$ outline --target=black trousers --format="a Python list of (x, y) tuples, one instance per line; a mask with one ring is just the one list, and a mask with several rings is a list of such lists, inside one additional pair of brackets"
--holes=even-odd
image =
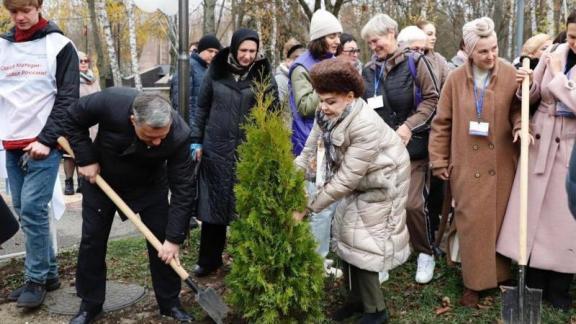
[(226, 241), (227, 225), (213, 224), (202, 222), (198, 263), (200, 267), (210, 270), (218, 268), (223, 264), (222, 257)]
[[(76, 278), (76, 284), (77, 294), (88, 307), (102, 305), (105, 299), (106, 279), (106, 265), (105, 260), (107, 249), (107, 243), (116, 209), (112, 201), (107, 198), (101, 190), (92, 184), (85, 182), (83, 189), (82, 216), (82, 236), (79, 251)], [(161, 309), (169, 309), (174, 306), (180, 306), (179, 295), (181, 287), (181, 280), (171, 267), (158, 258), (158, 252), (147, 242), (149, 264), (155, 296)], [(131, 208), (140, 215), (142, 221), (162, 243), (165, 238), (165, 231), (167, 224), (169, 206), (167, 192), (157, 191), (129, 199), (123, 197)]]
[(562, 273), (534, 268), (528, 267), (526, 274), (526, 285), (531, 288), (541, 289), (543, 294), (543, 298), (552, 304), (552, 306), (565, 310), (569, 310), (572, 305), (572, 298), (570, 294), (570, 288), (573, 278), (573, 274)]

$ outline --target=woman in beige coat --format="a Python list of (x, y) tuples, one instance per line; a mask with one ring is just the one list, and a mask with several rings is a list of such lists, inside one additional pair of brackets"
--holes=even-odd
[[(576, 270), (576, 223), (570, 213), (565, 188), (565, 182), (568, 171), (568, 166), (576, 135), (576, 67), (576, 11), (572, 11), (567, 21), (567, 43), (560, 45), (551, 52), (545, 53), (534, 71), (521, 69), (518, 73), (518, 81), (522, 80), (525, 74), (533, 75), (530, 90), (530, 103), (541, 101), (532, 119), (532, 131), (535, 140), (529, 151), (528, 208), (528, 244), (527, 249), (529, 257), (527, 276), (527, 286), (543, 290), (543, 298), (551, 303), (553, 307), (566, 310), (571, 309), (572, 299), (569, 293), (571, 281)], [(519, 174), (517, 174), (507, 211), (498, 242), (497, 251), (515, 260), (518, 259)]]
[[(323, 141), (326, 153), (324, 163), (317, 168), (325, 168), (325, 182), (314, 197), (310, 197), (308, 211), (319, 212), (333, 203), (338, 202), (332, 225), (332, 247), (344, 263), (345, 278), (351, 290), (347, 303), (335, 313), (334, 319), (339, 321), (363, 311), (364, 315), (360, 323), (382, 323), (387, 320), (384, 299), (379, 282), (378, 272), (391, 269), (405, 262), (410, 255), (405, 208), (409, 189), (410, 165), (408, 152), (398, 136), (360, 97), (364, 92), (364, 85), (361, 76), (346, 60), (337, 59), (318, 63), (311, 71), (311, 80), (320, 100), (320, 107), (317, 111), (315, 124), (302, 152), (295, 162), (297, 166), (304, 170), (315, 155), (318, 138)], [(302, 214), (295, 213), (297, 218)]]
[[(80, 79), (79, 93), (81, 97), (97, 92), (101, 90), (98, 79), (94, 75), (90, 68), (90, 59), (85, 52), (78, 51)], [(65, 184), (64, 195), (73, 195), (75, 191), (74, 190), (73, 176), (76, 167), (73, 159), (65, 154), (63, 163), (65, 175)], [(92, 140), (94, 140), (97, 132), (97, 125), (90, 128), (90, 136)], [(81, 191), (82, 178), (78, 177), (77, 180), (78, 185), (77, 192)]]
[(496, 253), (496, 243), (506, 208), (515, 173), (518, 151), (513, 142), (513, 134), (519, 133), (520, 117), (518, 101), (516, 97), (515, 70), (513, 66), (498, 58), (498, 46), (491, 19), (484, 17), (468, 23), (463, 27), (463, 34), (469, 61), (455, 70), (449, 75), (440, 97), (437, 114), (432, 123), (429, 147), (431, 166), (435, 175), (450, 182), (455, 205), (454, 223), (459, 241), (464, 289), (460, 304), (464, 306), (475, 307), (479, 300), (478, 291), (497, 287), (498, 283), (509, 279), (509, 261)]

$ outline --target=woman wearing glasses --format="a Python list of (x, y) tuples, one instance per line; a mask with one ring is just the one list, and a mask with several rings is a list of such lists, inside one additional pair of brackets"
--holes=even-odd
[(339, 52), (338, 56), (349, 60), (352, 64), (358, 71), (361, 74), (363, 66), (359, 58), (361, 50), (359, 48), (356, 40), (351, 34), (343, 33), (340, 35), (341, 49)]
[[(101, 90), (98, 79), (94, 75), (90, 68), (90, 60), (86, 53), (79, 51), (78, 54), (79, 59), (80, 83), (79, 93), (81, 97), (97, 92)], [(75, 165), (74, 160), (69, 157), (68, 155), (64, 154), (64, 163), (63, 161), (65, 176), (65, 184), (64, 195), (73, 195), (75, 191), (74, 192), (73, 174), (74, 176)], [(90, 128), (90, 137), (94, 140), (97, 130), (97, 126)], [(81, 192), (81, 178), (78, 178), (78, 183), (77, 192)]]

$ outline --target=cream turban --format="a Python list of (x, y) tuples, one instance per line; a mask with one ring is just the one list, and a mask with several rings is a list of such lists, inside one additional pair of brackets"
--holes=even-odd
[(476, 46), (477, 42), (482, 38), (492, 36), (496, 36), (496, 33), (494, 31), (494, 24), (493, 20), (487, 17), (482, 17), (467, 23), (463, 26), (463, 38), (465, 46), (464, 50), (469, 56)]

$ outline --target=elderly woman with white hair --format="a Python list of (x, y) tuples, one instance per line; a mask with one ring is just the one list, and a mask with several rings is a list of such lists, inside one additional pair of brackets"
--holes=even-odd
[(439, 95), (439, 88), (430, 63), (423, 55), (416, 53), (409, 55), (405, 49), (399, 47), (396, 40), (398, 24), (386, 14), (377, 14), (362, 28), (361, 37), (367, 41), (374, 54), (371, 60), (364, 69), (362, 74), (366, 87), (363, 97), (378, 114), (400, 137), (410, 154), (411, 166), (411, 177), (408, 200), (406, 207), (408, 228), (410, 236), (410, 241), (414, 251), (419, 254), (415, 281), (424, 284), (432, 281), (435, 265), (433, 250), (433, 233), (426, 206), (428, 193), (428, 139), (431, 119), (435, 111)]
[(467, 63), (454, 70), (448, 77), (440, 98), (436, 115), (433, 121), (429, 144), (430, 162), (434, 175), (450, 182), (455, 203), (454, 214), (454, 224), (458, 238), (464, 288), (459, 304), (469, 307), (477, 307), (480, 292), (497, 286), (510, 278), (510, 264), (508, 259), (496, 253), (496, 242), (504, 217), (515, 174), (518, 151), (514, 141), (518, 138), (520, 127), (520, 116), (519, 103), (516, 95), (517, 85), (512, 81), (516, 76), (515, 67), (498, 57), (498, 41), (491, 18), (483, 17), (465, 24), (463, 30), (465, 49), (469, 58)]
[(426, 49), (427, 43), (427, 35), (420, 29), (416, 26), (407, 26), (400, 31), (397, 37), (398, 47), (403, 48), (408, 48), (414, 51), (423, 53)]

